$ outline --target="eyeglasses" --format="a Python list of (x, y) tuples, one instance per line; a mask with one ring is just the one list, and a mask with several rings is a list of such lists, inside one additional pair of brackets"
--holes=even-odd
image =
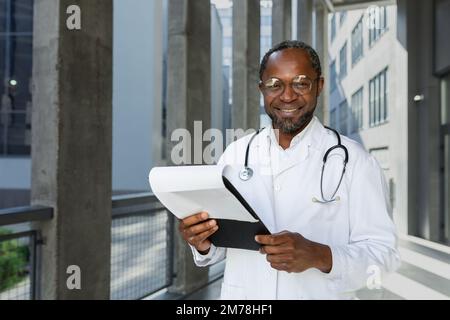
[[(291, 84), (293, 91), (299, 95), (305, 95), (310, 93), (312, 88), (313, 82), (321, 77), (315, 79), (311, 79), (304, 75), (298, 75), (292, 79)], [(260, 85), (264, 94), (266, 95), (277, 96), (283, 93), (285, 89), (285, 83), (279, 79), (274, 77), (267, 80), (263, 82), (261, 80)]]

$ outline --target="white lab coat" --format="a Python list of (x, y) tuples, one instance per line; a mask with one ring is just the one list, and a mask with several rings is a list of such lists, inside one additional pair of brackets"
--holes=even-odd
[[(325, 151), (337, 143), (336, 134), (324, 128), (318, 119), (314, 118), (299, 143), (298, 155), (292, 160), (278, 163), (271, 158), (270, 128), (266, 128), (253, 140), (250, 150), (249, 162), (255, 173), (252, 179), (244, 183), (238, 177), (238, 172), (242, 169), (247, 145), (251, 135), (246, 136), (230, 144), (218, 163), (233, 165), (234, 173), (228, 177), (258, 214), (269, 230), (273, 233), (285, 230), (299, 233), (307, 239), (327, 245), (331, 248), (333, 265), (330, 273), (326, 274), (315, 268), (299, 273), (290, 273), (273, 269), (264, 255), (256, 251), (212, 247), (207, 255), (201, 255), (192, 247), (195, 264), (204, 267), (226, 258), (226, 266), (221, 291), (221, 299), (352, 299), (355, 291), (366, 285), (368, 279), (376, 280), (378, 276), (396, 270), (401, 262), (396, 246), (397, 239), (394, 225), (391, 219), (386, 185), (382, 171), (374, 157), (365, 151), (362, 146), (345, 136), (341, 136), (343, 145), (348, 149), (349, 160), (342, 183), (336, 195), (340, 197), (340, 201), (324, 204), (312, 201), (313, 196), (320, 199), (320, 177)], [(336, 186), (342, 170), (342, 157), (334, 156), (327, 163), (323, 185), (324, 193), (330, 195)]]

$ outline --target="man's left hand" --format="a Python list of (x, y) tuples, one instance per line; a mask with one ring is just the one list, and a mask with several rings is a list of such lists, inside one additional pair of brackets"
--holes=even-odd
[(282, 232), (270, 235), (257, 235), (255, 239), (261, 246), (260, 252), (267, 255), (265, 259), (270, 263), (271, 267), (277, 270), (290, 272), (302, 272), (310, 268), (316, 268), (325, 273), (330, 273), (332, 266), (332, 257), (330, 248), (325, 245), (308, 240), (298, 233), (294, 233), (287, 231)]

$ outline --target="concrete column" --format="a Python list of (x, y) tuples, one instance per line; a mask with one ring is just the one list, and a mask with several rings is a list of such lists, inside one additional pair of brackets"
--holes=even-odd
[(275, 45), (285, 40), (290, 40), (292, 31), (292, 0), (274, 0), (272, 8), (272, 44)]
[(327, 8), (323, 5), (322, 1), (315, 1), (315, 7), (314, 5), (315, 15), (315, 38), (314, 36), (315, 41), (312, 45), (317, 52), (319, 56), (321, 62), (322, 72), (322, 76), (325, 77), (325, 85), (321, 95), (318, 102), (317, 108), (315, 113), (318, 118), (323, 122), (329, 124), (329, 85), (328, 50), (328, 21), (327, 17), (328, 13)]
[[(53, 206), (55, 215), (51, 221), (38, 225), (43, 233), (41, 284), (42, 299), (110, 299), (111, 199), (112, 114), (112, 0), (41, 0), (34, 3), (33, 78), (32, 151), (32, 184), (31, 203)], [(66, 26), (66, 20), (70, 15), (65, 12), (70, 5), (78, 5), (81, 10), (81, 30), (69, 30)], [(81, 289), (68, 290), (68, 266), (80, 267)]]
[[(194, 131), (194, 121), (201, 121), (203, 132), (210, 128), (211, 118), (211, 72), (210, 5), (210, 1), (186, 0), (169, 0), (168, 66), (167, 111), (168, 162), (173, 164), (172, 152), (175, 145), (181, 141), (170, 141), (172, 133), (177, 129), (187, 129), (192, 139), (188, 137), (182, 141), (183, 146), (188, 153), (186, 157), (186, 164), (201, 164), (203, 146), (201, 134), (198, 129)], [(195, 266), (190, 248), (181, 238), (177, 231), (175, 235), (176, 265), (176, 276), (174, 285), (169, 291), (176, 293), (188, 293), (204, 285), (208, 279), (208, 268), (199, 268)]]
[(233, 90), (232, 94), (233, 98), (232, 109), (232, 128), (241, 128), (245, 130), (250, 128), (259, 129), (259, 124), (260, 96), (258, 88), (259, 78), (260, 46), (260, 0), (233, 0)]
[[(408, 88), (408, 98), (407, 149), (408, 161), (404, 163), (408, 172), (408, 180), (406, 193), (408, 198), (407, 210), (408, 214), (408, 234), (417, 236), (434, 241), (438, 241), (441, 232), (440, 223), (440, 176), (440, 143), (439, 139), (440, 121), (440, 97), (439, 78), (434, 74), (433, 55), (433, 19), (434, 15), (432, 2), (416, 0), (399, 0), (398, 5), (398, 37), (407, 52), (408, 74), (407, 78)], [(418, 102), (414, 102), (415, 95), (423, 95), (424, 99)]]
[(312, 22), (313, 4), (313, 0), (298, 0), (297, 13), (297, 39), (311, 45), (312, 43)]

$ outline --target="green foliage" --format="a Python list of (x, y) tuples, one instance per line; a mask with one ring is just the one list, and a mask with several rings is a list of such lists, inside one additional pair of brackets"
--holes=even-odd
[[(24, 275), (24, 271), (28, 260), (29, 252), (28, 246), (20, 245), (18, 239), (11, 239), (13, 240), (0, 241), (0, 291), (2, 291), (13, 286), (17, 283), (21, 281)], [(9, 231), (4, 229), (0, 229), (0, 235), (6, 235), (12, 233)]]

